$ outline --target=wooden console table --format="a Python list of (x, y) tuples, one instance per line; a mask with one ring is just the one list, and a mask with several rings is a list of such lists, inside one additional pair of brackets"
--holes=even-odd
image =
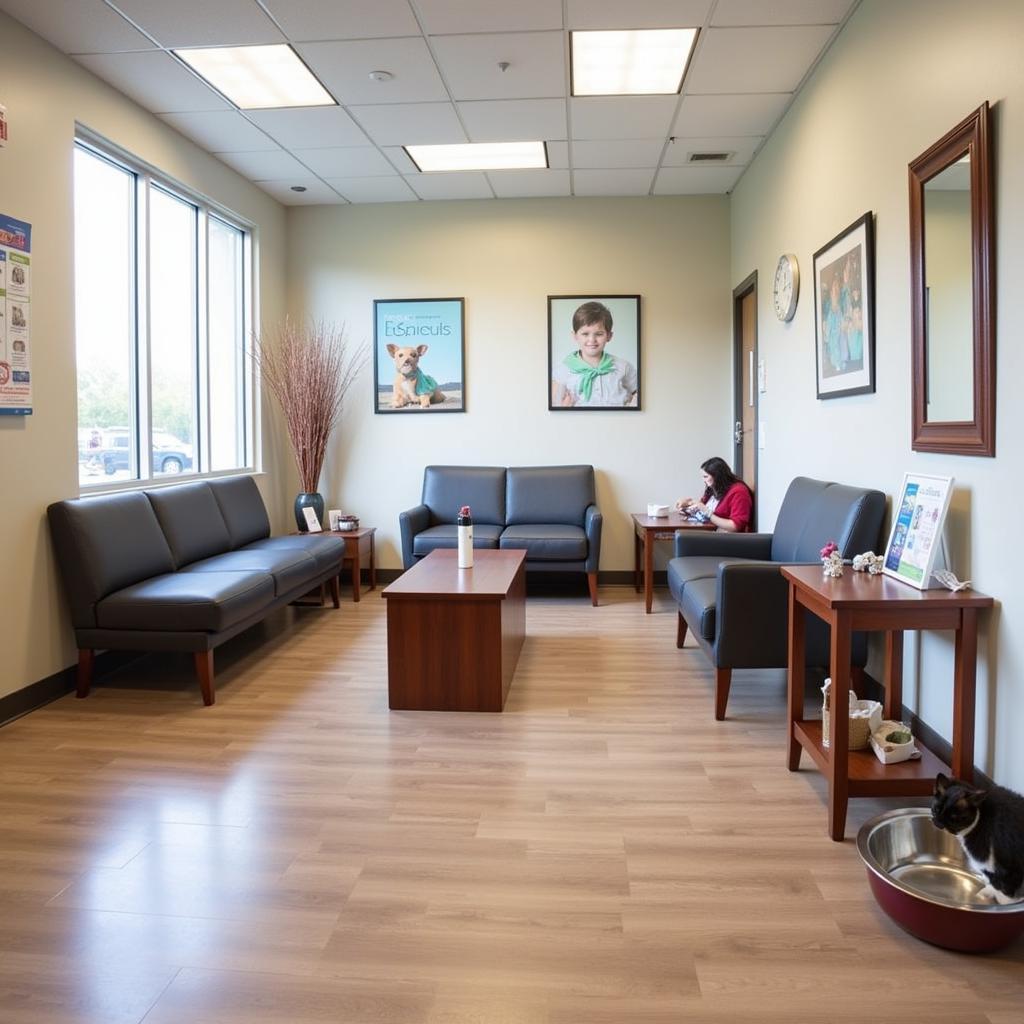
[[(856, 573), (848, 568), (840, 579), (829, 578), (816, 566), (782, 566), (782, 574), (789, 581), (788, 768), (797, 771), (802, 749), (807, 751), (829, 782), (828, 834), (835, 841), (843, 840), (849, 796), (931, 796), (937, 772), (950, 772), (967, 782), (973, 778), (977, 626), (977, 611), (992, 606), (993, 598), (969, 590), (956, 593), (946, 590), (919, 591), (890, 577)], [(805, 609), (829, 624), (831, 631), (830, 671), (834, 708), (845, 711), (845, 695), (850, 688), (851, 633), (855, 631), (882, 631), (886, 636), (884, 715), (896, 721), (902, 717), (903, 630), (954, 630), (955, 636), (953, 707), (952, 766), (947, 766), (915, 737), (922, 759), (883, 766), (871, 750), (848, 751), (848, 715), (841, 713), (830, 714), (829, 748), (824, 747), (821, 720), (804, 720), (805, 666)]]
[(667, 517), (652, 517), (639, 513), (631, 513), (634, 529), (634, 575), (635, 589), (638, 594), (641, 588), (641, 553), (642, 555), (642, 576), (646, 613), (650, 614), (652, 610), (653, 594), (653, 554), (655, 540), (673, 539), (675, 532), (681, 529), (712, 531), (717, 528), (711, 523), (696, 523), (673, 510)]

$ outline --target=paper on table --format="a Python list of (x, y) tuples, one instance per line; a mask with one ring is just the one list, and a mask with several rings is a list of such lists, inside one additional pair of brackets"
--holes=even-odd
[(308, 526), (308, 532), (322, 532), (322, 527), (313, 508), (308, 506), (303, 508), (303, 512)]

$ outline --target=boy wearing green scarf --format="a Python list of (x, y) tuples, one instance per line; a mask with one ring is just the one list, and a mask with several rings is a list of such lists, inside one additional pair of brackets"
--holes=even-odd
[(622, 407), (636, 404), (637, 381), (635, 369), (628, 361), (610, 355), (604, 351), (613, 338), (611, 313), (605, 305), (596, 301), (587, 301), (575, 311), (572, 322), (573, 342), (577, 347), (552, 371), (552, 408), (591, 407)]

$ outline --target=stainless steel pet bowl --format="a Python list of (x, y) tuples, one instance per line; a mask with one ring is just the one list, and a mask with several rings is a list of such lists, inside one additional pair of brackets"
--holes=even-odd
[(927, 808), (907, 808), (887, 812), (868, 821), (859, 830), (857, 844), (873, 894), (884, 911), (905, 930), (926, 941), (946, 948), (969, 952), (988, 952), (1005, 947), (1024, 932), (1024, 903), (999, 905), (977, 898), (985, 882), (971, 872), (956, 837), (934, 826)]

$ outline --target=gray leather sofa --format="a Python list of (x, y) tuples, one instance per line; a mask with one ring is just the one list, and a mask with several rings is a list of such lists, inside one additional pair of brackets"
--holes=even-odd
[(272, 537), (264, 502), (251, 476), (218, 479), (150, 490), (133, 491), (58, 502), (47, 509), (59, 566), (69, 600), (79, 654), (77, 696), (88, 695), (95, 650), (108, 649), (193, 652), (205, 705), (214, 704), (213, 648), (261, 620), (270, 610), (290, 602), (322, 584), (330, 583), (335, 607), (340, 607), (337, 580), (344, 554), (344, 540), (327, 534)]
[(597, 577), (601, 540), (602, 518), (595, 499), (594, 469), (589, 465), (564, 466), (514, 467), (426, 466), (424, 475), (421, 504), (399, 515), (404, 568), (409, 568), (432, 550), (457, 547), (456, 517), (461, 506), (470, 505), (474, 527), (474, 548), (527, 550), (527, 572), (585, 572), (593, 605), (597, 605)]
[[(724, 719), (733, 668), (786, 668), (788, 661), (788, 586), (779, 569), (780, 564), (820, 564), (820, 550), (830, 541), (835, 541), (844, 558), (878, 548), (886, 500), (880, 491), (797, 477), (786, 491), (773, 534), (745, 534), (678, 531), (675, 537), (675, 558), (668, 563), (668, 585), (678, 604), (677, 648), (683, 646), (688, 627), (716, 669), (715, 718)], [(807, 664), (822, 667), (829, 665), (829, 629), (815, 617), (808, 616), (806, 638)], [(867, 650), (864, 634), (854, 634), (853, 658), (855, 686), (860, 687)]]

